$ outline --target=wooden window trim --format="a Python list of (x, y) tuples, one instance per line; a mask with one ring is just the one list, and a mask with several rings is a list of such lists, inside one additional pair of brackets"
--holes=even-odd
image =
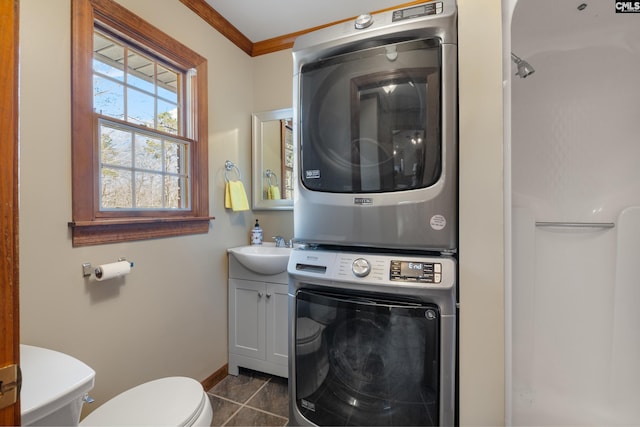
[[(73, 219), (69, 224), (72, 231), (72, 246), (82, 246), (193, 234), (208, 233), (209, 223), (214, 218), (209, 216), (208, 183), (208, 146), (207, 63), (206, 59), (162, 32), (112, 0), (73, 0), (72, 5), (72, 59), (72, 211)], [(95, 22), (104, 24), (124, 37), (152, 50), (153, 56), (161, 55), (162, 59), (181, 69), (195, 69), (197, 74), (195, 97), (198, 118), (194, 127), (194, 141), (190, 158), (192, 186), (191, 209), (184, 211), (127, 211), (126, 217), (119, 213), (106, 217), (104, 212), (98, 212), (98, 188), (99, 154), (95, 140), (95, 115), (93, 111), (93, 85), (92, 81), (93, 35)]]

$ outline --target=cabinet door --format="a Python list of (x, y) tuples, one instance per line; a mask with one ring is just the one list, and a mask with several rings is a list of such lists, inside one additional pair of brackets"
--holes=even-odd
[(265, 309), (265, 288), (264, 283), (237, 279), (230, 279), (229, 298), (229, 346), (231, 352), (245, 356), (264, 359), (266, 346), (264, 329)]
[(288, 361), (288, 289), (287, 285), (279, 284), (266, 284), (266, 313), (267, 317), (266, 322), (266, 337), (267, 341), (266, 356), (266, 360), (286, 366)]

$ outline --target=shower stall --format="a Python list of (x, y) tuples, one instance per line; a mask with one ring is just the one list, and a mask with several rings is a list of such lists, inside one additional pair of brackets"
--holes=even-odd
[[(636, 425), (640, 422), (640, 72), (640, 13), (617, 13), (615, 1), (504, 0), (511, 22), (504, 25), (510, 78), (506, 78), (505, 117), (506, 164), (507, 246), (511, 249), (507, 267), (511, 279), (507, 286), (507, 423), (514, 425)], [(522, 79), (520, 66), (514, 56), (536, 71)]]

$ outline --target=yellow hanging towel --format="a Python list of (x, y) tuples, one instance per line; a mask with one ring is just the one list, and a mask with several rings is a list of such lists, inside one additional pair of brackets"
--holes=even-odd
[(244, 211), (249, 210), (249, 206), (248, 201), (244, 187), (242, 181), (228, 181), (226, 186), (225, 193), (225, 208), (229, 204), (231, 209), (235, 212), (240, 211)]
[(225, 181), (225, 188), (224, 203), (224, 207), (227, 208), (232, 208), (231, 202), (230, 187), (229, 182), (227, 181)]
[(279, 187), (276, 185), (269, 185), (268, 190), (268, 198), (272, 200), (280, 200), (281, 198)]

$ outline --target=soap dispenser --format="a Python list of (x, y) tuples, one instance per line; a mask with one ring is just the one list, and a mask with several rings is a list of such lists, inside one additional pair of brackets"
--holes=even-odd
[(263, 233), (262, 229), (259, 224), (258, 219), (256, 219), (255, 225), (251, 233), (251, 245), (261, 245), (263, 242)]

